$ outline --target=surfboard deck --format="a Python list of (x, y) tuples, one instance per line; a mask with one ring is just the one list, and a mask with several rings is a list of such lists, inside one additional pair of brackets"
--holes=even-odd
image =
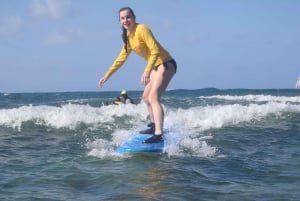
[(125, 153), (144, 152), (163, 152), (164, 146), (164, 142), (156, 143), (144, 143), (144, 141), (150, 137), (151, 137), (151, 135), (143, 134), (138, 134), (140, 133), (136, 134), (131, 138), (123, 143), (121, 146), (116, 149), (116, 152), (121, 153)]

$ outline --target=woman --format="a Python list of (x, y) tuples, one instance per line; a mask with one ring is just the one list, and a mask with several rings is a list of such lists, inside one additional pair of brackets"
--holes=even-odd
[(132, 50), (147, 61), (147, 65), (141, 77), (141, 82), (145, 87), (142, 98), (147, 106), (151, 122), (148, 126), (151, 128), (141, 132), (141, 133), (153, 135), (144, 142), (147, 143), (153, 143), (162, 142), (164, 113), (160, 100), (163, 93), (166, 89), (171, 79), (176, 72), (177, 67), (174, 59), (170, 55), (157, 41), (149, 28), (145, 25), (136, 22), (136, 17), (133, 11), (130, 7), (124, 7), (119, 10), (119, 18), (123, 32), (122, 37), (124, 44), (120, 54), (106, 73), (99, 81), (100, 88), (102, 88), (104, 84), (114, 72), (116, 72), (124, 63)]

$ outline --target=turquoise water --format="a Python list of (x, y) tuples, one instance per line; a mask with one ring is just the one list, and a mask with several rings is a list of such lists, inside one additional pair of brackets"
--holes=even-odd
[(130, 95), (137, 104), (119, 106), (103, 104), (113, 100), (118, 92), (23, 93), (15, 94), (0, 94), (0, 200), (205, 200), (299, 200), (300, 192), (300, 90), (253, 90), (239, 89), (229, 90), (207, 89), (197, 90), (173, 90), (166, 92), (162, 99), (165, 110), (165, 128), (173, 132), (166, 140), (167, 145), (164, 153), (117, 154), (113, 151), (135, 132), (145, 127), (147, 123), (147, 113), (145, 105), (140, 102), (141, 91), (130, 91)]

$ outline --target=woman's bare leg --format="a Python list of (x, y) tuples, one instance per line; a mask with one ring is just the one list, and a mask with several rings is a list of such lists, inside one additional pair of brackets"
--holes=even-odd
[(151, 74), (150, 78), (150, 82), (146, 87), (143, 95), (143, 99), (145, 100), (147, 106), (151, 121), (155, 122), (155, 134), (159, 135), (163, 133), (164, 112), (161, 104), (160, 99), (163, 93), (166, 89), (171, 79), (175, 73), (175, 70), (172, 64), (168, 63), (166, 68), (162, 65), (160, 65), (156, 71), (152, 71)]
[(145, 91), (144, 89), (142, 100), (143, 99), (147, 107), (147, 108), (149, 115), (150, 120), (153, 124), (155, 122), (154, 119), (152, 108), (150, 103), (148, 99), (149, 93), (151, 88), (151, 84), (150, 83), (145, 87)]

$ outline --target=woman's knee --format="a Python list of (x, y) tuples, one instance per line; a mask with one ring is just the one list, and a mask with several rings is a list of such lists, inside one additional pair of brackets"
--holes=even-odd
[(154, 95), (142, 96), (143, 101), (147, 104), (150, 105), (151, 105), (155, 103), (159, 102), (159, 99), (157, 95), (153, 94)]
[(147, 101), (152, 105), (160, 102), (160, 100), (157, 94), (155, 94), (153, 95), (148, 97)]
[(143, 94), (142, 99), (145, 103), (149, 105), (150, 104), (149, 97), (148, 95), (144, 95)]

